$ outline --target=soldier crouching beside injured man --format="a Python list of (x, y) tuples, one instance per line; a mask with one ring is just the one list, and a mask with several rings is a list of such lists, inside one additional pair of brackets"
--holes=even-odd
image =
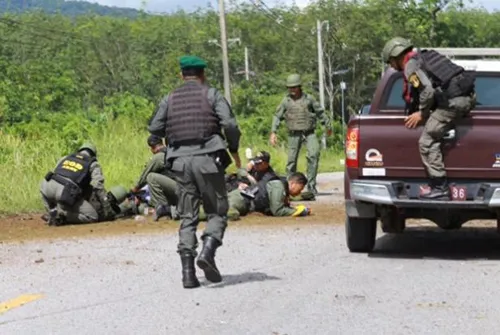
[(100, 165), (97, 160), (97, 150), (94, 144), (86, 143), (74, 153), (64, 157), (59, 160), (54, 171), (50, 171), (42, 182), (40, 191), (47, 213), (43, 217), (50, 226), (58, 226), (68, 224), (89, 223), (114, 220), (116, 215), (120, 212), (119, 204), (125, 200), (128, 194), (127, 190), (119, 186), (113, 188), (107, 193), (104, 186), (104, 176)]
[(138, 194), (143, 187), (148, 185), (151, 196), (151, 205), (155, 208), (154, 221), (158, 221), (160, 217), (179, 218), (176, 209), (178, 201), (176, 193), (176, 183), (175, 178), (166, 159), (166, 155), (167, 149), (163, 142), (162, 138), (155, 135), (150, 135), (147, 140), (148, 145), (152, 154), (153, 154), (146, 164), (140, 177), (136, 184), (130, 191), (133, 194)]

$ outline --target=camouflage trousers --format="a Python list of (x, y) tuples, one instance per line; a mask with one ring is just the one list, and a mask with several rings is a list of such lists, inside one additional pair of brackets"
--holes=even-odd
[(291, 174), (297, 171), (297, 163), (299, 154), (303, 143), (305, 142), (307, 151), (306, 161), (307, 159), (307, 177), (308, 181), (307, 185), (307, 189), (312, 192), (316, 192), (316, 178), (318, 170), (320, 154), (320, 147), (318, 139), (314, 131), (310, 131), (306, 132), (290, 132), (288, 136), (288, 159), (286, 169), (287, 175), (289, 178)]
[(172, 170), (175, 174), (175, 178), (177, 183), (177, 188), (176, 192), (178, 200), (177, 208), (181, 221), (179, 231), (178, 253), (187, 251), (195, 256), (198, 255), (196, 251), (198, 244), (196, 233), (199, 222), (199, 218), (200, 206), (203, 206), (208, 219), (204, 233), (202, 235), (202, 240), (207, 236), (214, 238), (222, 245), (224, 235), (227, 225), (228, 199), (225, 185), (224, 168), (216, 161), (214, 156), (210, 155), (198, 155), (194, 156), (187, 156), (175, 158), (172, 164)]
[(469, 97), (458, 97), (450, 100), (448, 109), (437, 109), (431, 113), (425, 124), (424, 129), (419, 140), (419, 148), (422, 162), (430, 178), (439, 178), (446, 177), (446, 171), (443, 157), (441, 149), (441, 145), (444, 137), (449, 130), (451, 130), (460, 119), (468, 114), (476, 102)]
[(99, 213), (94, 204), (92, 204), (91, 200), (88, 201), (83, 198), (79, 199), (73, 206), (69, 207), (60, 203), (61, 196), (64, 186), (54, 180), (47, 181), (43, 179), (40, 190), (45, 209), (48, 212), (53, 209), (57, 209), (58, 213), (62, 214), (66, 218), (66, 222), (70, 224), (99, 222)]

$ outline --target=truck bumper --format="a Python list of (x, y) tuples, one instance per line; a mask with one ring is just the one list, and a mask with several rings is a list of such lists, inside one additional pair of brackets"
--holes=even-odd
[(477, 184), (468, 191), (468, 197), (472, 200), (460, 201), (426, 200), (415, 198), (409, 198), (406, 192), (410, 184), (399, 181), (383, 181), (361, 180), (353, 180), (350, 184), (350, 200), (346, 200), (346, 208), (348, 216), (349, 214), (349, 207), (357, 207), (361, 204), (372, 205), (386, 205), (404, 208), (444, 208), (449, 209), (453, 208), (482, 209), (500, 209), (500, 183), (487, 183)]
[(358, 202), (354, 200), (345, 200), (346, 215), (349, 217), (368, 218), (376, 218), (376, 205), (369, 203), (362, 202)]

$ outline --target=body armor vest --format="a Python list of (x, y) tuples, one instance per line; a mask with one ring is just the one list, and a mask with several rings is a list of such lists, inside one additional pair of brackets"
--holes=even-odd
[(475, 73), (466, 73), (463, 67), (457, 65), (443, 55), (433, 50), (423, 50), (413, 56), (421, 65), (422, 69), (429, 77), (432, 82), (433, 86), (436, 90), (435, 95), (436, 108), (449, 108), (449, 100), (461, 96), (469, 96), (474, 92), (475, 80)]
[(433, 50), (423, 50), (412, 57), (417, 59), (422, 66), (422, 70), (430, 77), (434, 87), (439, 87), (446, 91), (452, 79), (465, 71), (462, 67), (457, 65), (445, 56)]
[(286, 106), (285, 120), (289, 131), (305, 131), (310, 130), (315, 128), (315, 122), (316, 120), (314, 114), (310, 112), (310, 101), (305, 93), (303, 95), (300, 99), (294, 100), (289, 97)]
[(96, 157), (91, 157), (78, 153), (74, 153), (64, 158), (58, 165), (55, 169), (54, 172), (55, 175), (63, 177), (70, 180), (77, 185), (82, 189), (88, 186), (90, 182), (90, 167), (93, 162), (96, 161)]
[[(280, 180), (280, 177), (278, 176), (272, 171), (267, 171), (257, 183), (258, 191), (254, 200), (253, 201), (255, 207), (255, 211), (266, 213), (270, 207), (269, 198), (266, 187), (267, 183), (273, 180)], [(289, 187), (286, 187), (287, 192)]]
[(173, 91), (168, 98), (168, 105), (166, 129), (168, 145), (176, 147), (182, 145), (204, 144), (211, 135), (220, 134), (219, 120), (212, 108), (207, 97), (208, 87), (199, 83), (190, 81)]
[(250, 173), (253, 178), (257, 181), (259, 181), (268, 173), (275, 174), (275, 173), (271, 166), (269, 166), (267, 171), (262, 172), (256, 171), (251, 171)]

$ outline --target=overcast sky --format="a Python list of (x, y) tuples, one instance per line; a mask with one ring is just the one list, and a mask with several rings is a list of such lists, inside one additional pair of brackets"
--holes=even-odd
[[(183, 9), (189, 11), (196, 9), (198, 7), (206, 7), (210, 3), (213, 7), (217, 8), (217, 0), (146, 0), (147, 5), (146, 9), (149, 11), (162, 12), (171, 12), (179, 9)], [(89, 0), (89, 2), (97, 2), (104, 5), (125, 7), (138, 8), (141, 6), (142, 0)], [(500, 10), (500, 0), (473, 0), (473, 6), (483, 6), (489, 10)], [(266, 0), (264, 1), (267, 5), (272, 6), (277, 3), (285, 3), (290, 4), (294, 2), (301, 7), (308, 4), (310, 0)], [(247, 1), (249, 4), (251, 1)]]

